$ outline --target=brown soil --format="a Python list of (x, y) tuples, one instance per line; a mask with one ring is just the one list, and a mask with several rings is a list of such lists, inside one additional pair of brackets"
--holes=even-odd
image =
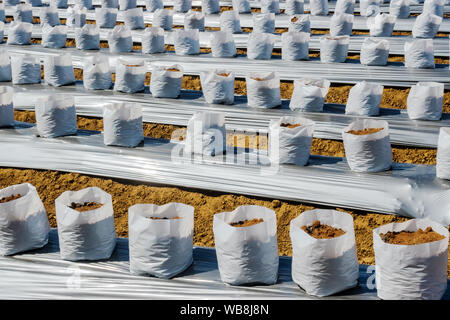
[(302, 125), (300, 124), (295, 124), (285, 123), (281, 123), (280, 126), (281, 127), (294, 128), (299, 127)]
[(166, 71), (177, 72), (181, 71), (180, 70), (175, 68), (168, 68), (170, 69), (166, 69)]
[(4, 197), (0, 199), (0, 203), (5, 203), (18, 199), (22, 197), (22, 195), (18, 194), (14, 194), (16, 195), (7, 196), (9, 197)]
[(362, 130), (352, 130), (345, 132), (355, 135), (367, 135), (375, 133), (380, 131), (384, 129), (382, 128), (366, 128)]
[(82, 212), (94, 210), (99, 208), (103, 206), (103, 204), (92, 202), (78, 203), (72, 202), (69, 208), (73, 209), (79, 212)]
[(229, 73), (221, 73), (217, 75), (224, 77), (228, 77), (229, 75)]
[(257, 219), (256, 217), (255, 219), (239, 221), (237, 222), (233, 222), (229, 223), (231, 226), (236, 227), (246, 227), (258, 224), (263, 222), (264, 220), (261, 218)]
[(381, 239), (385, 242), (392, 244), (403, 245), (414, 245), (437, 241), (441, 240), (446, 237), (434, 231), (431, 227), (427, 227), (425, 230), (419, 229), (414, 232), (409, 231), (393, 232), (388, 232), (384, 234), (380, 234)]
[(171, 218), (165, 217), (150, 217), (150, 219), (155, 220), (169, 220), (167, 219), (176, 220), (181, 219), (181, 217), (176, 216)]
[(324, 224), (321, 224), (319, 220), (315, 220), (312, 225), (308, 226), (302, 226), (301, 229), (303, 230), (311, 236), (318, 239), (326, 239), (335, 238), (345, 234), (345, 231), (341, 229), (332, 227), (328, 225)]
[(265, 81), (265, 79), (256, 77), (252, 77), (253, 80), (258, 81)]
[(299, 20), (298, 19), (297, 17), (293, 17), (292, 19), (291, 17), (291, 22), (295, 22)]

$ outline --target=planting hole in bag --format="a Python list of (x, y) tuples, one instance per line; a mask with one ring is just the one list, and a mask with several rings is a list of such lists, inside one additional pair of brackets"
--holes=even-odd
[(370, 83), (365, 81), (361, 81), (354, 85), (350, 90), (345, 110), (345, 115), (371, 116), (375, 116), (379, 115), (381, 98), (382, 98), (383, 86), (375, 83)]
[(376, 284), (378, 297), (385, 300), (440, 300), (447, 289), (447, 270), (449, 233), (447, 228), (433, 221), (425, 219), (412, 219), (402, 223), (389, 223), (373, 230), (373, 238), (376, 268)]
[(388, 122), (380, 120), (364, 119), (353, 121), (350, 125), (343, 129), (342, 134), (346, 158), (349, 166), (352, 171), (361, 172), (379, 172), (389, 170), (392, 163), (392, 153), (389, 136)]
[(175, 12), (179, 12), (184, 13), (188, 11), (192, 8), (192, 0), (174, 0), (173, 5), (173, 11)]
[(421, 13), (416, 19), (413, 25), (412, 32), (413, 38), (434, 38), (436, 35), (443, 19), (436, 15), (429, 13)]
[(220, 31), (230, 32), (234, 34), (237, 33), (241, 33), (242, 31), (240, 24), (240, 20), (238, 11), (231, 10), (233, 11), (225, 11), (220, 14)]
[(268, 60), (271, 58), (273, 49), (275, 42), (275, 37), (273, 34), (265, 33), (251, 32), (248, 38), (247, 49), (247, 58), (253, 60)]
[(260, 1), (261, 9), (261, 13), (270, 13), (279, 14), (280, 12), (279, 0), (262, 0)]
[(389, 51), (389, 41), (385, 39), (370, 38), (366, 38), (363, 42), (360, 52), (360, 63), (363, 65), (378, 66), (382, 66), (386, 65), (388, 61)]
[(27, 45), (31, 44), (31, 35), (33, 27), (34, 26), (30, 23), (14, 21), (10, 23), (7, 36), (8, 36), (7, 40), (7, 44), (10, 45)]
[(81, 28), (86, 25), (86, 8), (77, 6), (73, 6), (75, 7), (69, 7), (67, 11), (68, 15), (67, 19), (66, 24), (69, 27), (77, 28)]
[(292, 32), (290, 31), (282, 33), (281, 37), (282, 43), (282, 59), (288, 61), (305, 60), (309, 60), (309, 46), (310, 34), (303, 32)]
[(141, 60), (126, 60), (119, 58), (117, 61), (116, 70), (116, 74), (114, 86), (114, 91), (117, 91), (127, 93), (134, 93), (144, 91), (145, 87), (146, 68), (145, 61)]
[(55, 56), (51, 55), (44, 57), (44, 77), (46, 84), (57, 87), (75, 83), (75, 79), (73, 66), (72, 61), (72, 57), (70, 53), (64, 53)]
[(311, 0), (309, 1), (310, 7), (310, 14), (314, 16), (327, 16), (329, 11), (328, 0)]
[(99, 29), (97, 25), (91, 24), (87, 24), (80, 28), (75, 28), (75, 34), (76, 48), (80, 50), (100, 50), (100, 42)]
[(239, 13), (250, 13), (251, 11), (251, 6), (249, 2), (249, 0), (232, 0), (232, 2), (233, 10), (237, 11)]
[(48, 243), (48, 236), (50, 229), (46, 210), (35, 187), (28, 183), (24, 183), (7, 187), (0, 190), (0, 210), (2, 217), (0, 221), (0, 255), (5, 256), (43, 247)]
[(75, 0), (75, 5), (81, 8), (86, 8), (88, 10), (92, 10), (94, 8), (92, 2), (92, 0)]
[(11, 62), (10, 56), (9, 56), (8, 52), (4, 49), (0, 49), (0, 82), (7, 82), (12, 81)]
[(401, 19), (405, 19), (409, 17), (410, 15), (410, 10), (409, 1), (407, 0), (390, 0), (389, 14), (397, 18)]
[(171, 10), (162, 9), (158, 9), (154, 12), (153, 16), (152, 27), (159, 27), (167, 31), (168, 31), (172, 30), (173, 18), (173, 11)]
[(32, 6), (28, 4), (22, 3), (17, 5), (14, 9), (13, 16), (14, 21), (19, 22), (33, 23), (33, 19)]
[(173, 65), (169, 65), (163, 66), (164, 65), (151, 64), (152, 70), (150, 86), (150, 90), (153, 97), (158, 98), (178, 98), (180, 94), (181, 90), (183, 74), (183, 70), (182, 66), (177, 64)]
[(388, 14), (381, 13), (373, 17), (369, 17), (367, 20), (367, 25), (370, 31), (370, 37), (391, 37), (396, 21), (396, 17)]
[(142, 108), (140, 105), (133, 103), (127, 103), (120, 102), (107, 104), (103, 107), (104, 138), (104, 144), (107, 145), (127, 147), (135, 147), (143, 141)]
[(235, 78), (234, 73), (226, 70), (217, 69), (209, 71), (200, 73), (200, 80), (203, 94), (206, 102), (210, 104), (228, 104), (230, 105), (234, 103), (234, 90)]
[(359, 270), (356, 247), (353, 218), (350, 214), (333, 210), (317, 209), (304, 212), (290, 222), (290, 236), (292, 244), (292, 278), (296, 284), (303, 288), (307, 294), (322, 297), (331, 295), (354, 287), (358, 284)]
[(127, 26), (123, 25), (116, 25), (108, 34), (108, 41), (109, 51), (112, 53), (118, 53), (131, 52), (133, 48), (133, 42), (132, 38), (131, 31)]
[[(276, 217), (275, 212), (267, 208), (260, 206), (251, 205), (247, 206), (240, 206), (231, 212), (223, 212), (214, 215), (213, 228), (216, 251), (220, 276), (222, 281), (231, 285), (260, 284), (266, 284), (268, 285), (277, 283), (279, 260), (276, 233)], [(233, 226), (229, 224), (242, 222), (246, 222), (249, 226)], [(247, 222), (254, 220), (259, 221), (259, 223), (253, 224)]]
[(37, 131), (40, 137), (49, 138), (54, 138), (69, 135), (77, 134), (77, 121), (76, 110), (73, 96), (62, 94), (56, 94), (38, 98), (35, 105), (36, 123)]
[(57, 49), (65, 47), (67, 38), (67, 25), (57, 25), (53, 27), (45, 24), (42, 28), (42, 40), (41, 45), (46, 48), (53, 48)]
[(11, 58), (11, 66), (12, 80), (13, 84), (26, 84), (41, 83), (41, 67), (39, 58), (37, 56), (25, 55), (12, 55)]
[(346, 61), (348, 51), (349, 41), (349, 36), (338, 36), (334, 37), (330, 36), (322, 36), (320, 40), (320, 61), (323, 63), (342, 63)]
[(112, 84), (112, 75), (111, 73), (108, 59), (102, 56), (101, 55), (87, 57), (84, 61), (83, 72), (83, 84), (85, 89), (92, 90), (107, 90), (111, 88)]
[(187, 155), (195, 154), (209, 157), (224, 154), (226, 151), (226, 140), (225, 117), (223, 113), (211, 112), (196, 112), (190, 119), (187, 126), (184, 150), (184, 154)]
[(68, 0), (50, 0), (50, 6), (53, 6), (59, 9), (67, 9), (68, 7)]
[(268, 132), (269, 138), (269, 156), (271, 164), (292, 164), (300, 166), (306, 166), (309, 160), (315, 123), (308, 119), (300, 117), (285, 116), (277, 120), (271, 120), (269, 126)]
[(118, 0), (101, 0), (101, 8), (110, 8), (117, 9), (119, 8), (119, 4)]
[(207, 15), (212, 14), (216, 14), (220, 12), (220, 4), (218, 0), (202, 0), (201, 3), (202, 8), (202, 12)]
[(440, 120), (442, 115), (443, 107), (444, 85), (443, 83), (429, 82), (417, 82), (416, 85), (412, 86), (407, 98), (407, 112), (410, 119), (415, 120)]
[(370, 17), (375, 16), (381, 12), (380, 7), (383, 1), (384, 0), (360, 0), (360, 15), (364, 17)]
[(176, 55), (196, 55), (200, 53), (199, 33), (199, 29), (194, 29), (188, 30), (176, 29), (175, 32), (174, 46)]
[(441, 127), (439, 133), (436, 162), (436, 175), (438, 178), (450, 180), (450, 128), (446, 127)]
[(164, 7), (163, 1), (161, 0), (145, 0), (146, 10), (148, 12), (154, 12), (159, 9), (163, 9)]
[(45, 25), (46, 24), (52, 26), (52, 27), (60, 24), (59, 16), (58, 11), (56, 7), (50, 7), (42, 7), (40, 10), (40, 22), (41, 26)]
[(434, 54), (433, 39), (414, 39), (416, 40), (406, 41), (404, 45), (405, 55), (405, 68), (420, 69), (428, 68), (435, 69)]
[(285, 9), (284, 14), (291, 16), (298, 14), (303, 14), (304, 12), (304, 1), (302, 0), (286, 0), (285, 5)]
[(204, 31), (205, 27), (205, 15), (201, 12), (200, 12), (189, 10), (184, 16), (184, 29), (186, 30), (197, 29), (200, 31)]
[(310, 25), (310, 19), (308, 14), (300, 14), (292, 16), (289, 20), (288, 31), (291, 32), (302, 32), (309, 33), (311, 32)]
[(142, 47), (142, 53), (147, 54), (164, 53), (165, 49), (164, 30), (159, 27), (150, 27), (145, 29), (142, 35), (141, 41)]
[(273, 13), (255, 13), (252, 15), (253, 19), (253, 32), (258, 33), (274, 33), (275, 31), (275, 14)]
[(14, 126), (14, 118), (13, 97), (14, 91), (12, 87), (0, 86), (0, 127), (10, 127)]
[[(111, 255), (115, 247), (116, 241), (114, 222), (114, 216), (111, 195), (96, 187), (90, 187), (77, 191), (67, 191), (61, 194), (55, 201), (56, 216), (58, 225), (58, 233), (61, 259), (71, 261), (108, 259)], [(81, 211), (84, 206), (87, 211)]]
[(161, 206), (150, 204), (138, 204), (129, 208), (129, 241), (130, 263), (130, 272), (139, 275), (150, 275), (166, 279), (174, 277), (188, 268), (193, 263), (193, 248), (194, 208), (181, 203), (169, 203)]
[(293, 93), (290, 101), (289, 108), (294, 111), (307, 112), (322, 112), (325, 99), (329, 89), (330, 85), (330, 81), (323, 79), (303, 79), (301, 80), (295, 80)]
[(118, 11), (117, 9), (109, 8), (95, 8), (95, 13), (96, 23), (99, 27), (100, 28), (114, 28), (116, 24), (117, 17)]
[(210, 44), (211, 48), (212, 56), (218, 58), (225, 58), (236, 57), (237, 53), (233, 35), (231, 32), (220, 31), (216, 31), (211, 33), (210, 40)]
[(130, 9), (126, 10), (123, 14), (124, 24), (132, 30), (143, 29), (145, 29), (145, 27), (142, 8), (138, 8)]
[(337, 0), (334, 12), (337, 13), (341, 13), (354, 14), (355, 0)]
[(118, 0), (119, 6), (119, 10), (121, 11), (125, 11), (130, 9), (134, 9), (137, 8), (137, 0)]
[(354, 17), (352, 14), (340, 13), (336, 13), (331, 17), (330, 22), (330, 35), (333, 36), (338, 36), (349, 35), (349, 37), (352, 33), (353, 23)]
[(274, 72), (260, 73), (250, 72), (246, 77), (247, 98), (248, 102), (248, 107), (259, 108), (273, 108), (281, 105), (280, 88), (280, 82), (278, 74)]

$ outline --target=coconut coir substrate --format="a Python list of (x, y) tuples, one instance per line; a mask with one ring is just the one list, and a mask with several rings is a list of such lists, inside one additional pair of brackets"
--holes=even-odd
[(375, 133), (380, 131), (384, 129), (382, 128), (366, 128), (362, 130), (350, 130), (346, 132), (355, 135), (366, 135)]
[(329, 239), (338, 237), (346, 233), (345, 232), (345, 231), (341, 229), (332, 227), (325, 224), (321, 224), (319, 220), (315, 220), (311, 226), (302, 226), (301, 229), (303, 230), (311, 236), (318, 239)]
[(83, 212), (97, 209), (103, 206), (103, 204), (92, 202), (78, 203), (72, 202), (70, 206), (69, 206), (70, 208), (80, 212)]
[(254, 219), (246, 220), (235, 222), (228, 223), (232, 226), (235, 227), (246, 227), (261, 223), (263, 222), (263, 219), (261, 218), (256, 218)]
[(0, 203), (4, 203), (18, 199), (22, 197), (20, 194), (16, 194), (14, 195), (13, 195), (6, 197), (0, 199)]
[(413, 245), (426, 243), (441, 240), (446, 237), (434, 231), (431, 227), (427, 227), (425, 230), (419, 229), (414, 232), (410, 231), (392, 232), (388, 232), (384, 234), (380, 234), (381, 239), (385, 242), (392, 244), (405, 245)]

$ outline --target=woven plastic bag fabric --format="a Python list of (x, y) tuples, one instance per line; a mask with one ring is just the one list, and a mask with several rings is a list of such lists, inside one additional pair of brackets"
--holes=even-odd
[(232, 2), (233, 10), (237, 11), (239, 13), (250, 13), (251, 11), (251, 6), (249, 0), (232, 0)]
[(192, 154), (202, 155), (207, 157), (220, 155), (226, 153), (226, 139), (225, 116), (223, 113), (215, 112), (197, 112), (188, 120), (184, 150), (184, 154), (188, 156)]
[(252, 15), (253, 21), (253, 32), (258, 33), (274, 33), (275, 31), (275, 14), (273, 13), (256, 13)]
[(86, 26), (86, 8), (77, 6), (73, 6), (75, 7), (69, 7), (67, 10), (67, 18), (66, 25), (69, 27), (78, 28), (82, 28), (85, 24)]
[[(329, 296), (354, 287), (358, 285), (359, 269), (357, 257), (355, 236), (353, 219), (350, 214), (334, 210), (318, 209), (305, 211), (290, 222), (290, 236), (292, 244), (292, 277), (295, 283), (304, 289), (307, 294), (321, 297)], [(346, 232), (338, 237), (327, 239), (318, 239), (308, 234), (302, 227), (307, 227), (312, 225), (316, 221), (320, 221), (321, 224), (325, 224), (335, 228), (341, 229)]]
[(390, 3), (389, 10), (389, 14), (397, 18), (401, 19), (405, 19), (409, 17), (410, 15), (410, 8), (409, 1), (407, 0), (391, 0)]
[(450, 128), (446, 127), (441, 127), (439, 133), (436, 162), (436, 175), (438, 178), (450, 180)]
[(336, 13), (341, 13), (354, 14), (355, 2), (357, 1), (353, 0), (337, 0), (334, 11)]
[(383, 14), (381, 13), (373, 17), (369, 17), (367, 20), (367, 25), (369, 29), (371, 37), (391, 37), (396, 21), (396, 17), (388, 14)]
[[(425, 219), (412, 219), (402, 223), (393, 223), (387, 224), (373, 230), (373, 238), (376, 268), (376, 284), (378, 297), (385, 300), (436, 300), (441, 299), (445, 292), (447, 287), (447, 273), (448, 251), (449, 231), (443, 226), (433, 221)], [(429, 226), (432, 230), (445, 237), (441, 240), (421, 244), (411, 245), (405, 245), (391, 244), (384, 241), (380, 235), (390, 232), (395, 232), (408, 231), (413, 232), (419, 229), (425, 230)]]
[(67, 25), (59, 25), (52, 27), (48, 25), (44, 25), (42, 28), (42, 40), (41, 45), (46, 48), (53, 48), (57, 49), (65, 47), (67, 38)]
[(360, 0), (360, 15), (364, 17), (369, 17), (374, 16), (380, 13), (380, 7), (383, 2), (383, 0)]
[(246, 77), (246, 82), (248, 105), (249, 107), (258, 108), (273, 108), (281, 105), (280, 86), (280, 82), (279, 75), (275, 72), (271, 72), (261, 73), (251, 72)]
[(309, 60), (309, 46), (310, 34), (303, 32), (292, 32), (288, 31), (281, 34), (282, 50), (282, 59), (288, 61), (305, 60)]
[(14, 9), (13, 16), (14, 21), (20, 22), (33, 23), (33, 19), (32, 6), (28, 4), (22, 3), (17, 5)]
[(1, 21), (0, 22), (0, 43), (3, 43), (3, 39), (5, 35), (4, 31), (5, 23)]
[(379, 84), (363, 81), (355, 84), (350, 90), (345, 110), (345, 114), (349, 115), (368, 116), (375, 116), (379, 115), (381, 98), (382, 98), (383, 86)]
[(109, 51), (112, 53), (118, 53), (131, 52), (133, 49), (133, 42), (132, 38), (131, 31), (126, 25), (116, 25), (112, 30), (108, 32), (108, 39)]
[(443, 19), (440, 17), (431, 13), (426, 13), (426, 12), (419, 15), (414, 22), (412, 30), (412, 34), (414, 38), (434, 38), (438, 31)]
[(322, 112), (326, 96), (328, 92), (330, 85), (330, 81), (323, 79), (316, 79), (303, 79), (294, 81), (294, 88), (292, 96), (290, 101), (289, 108), (294, 111), (307, 112)]
[(8, 53), (5, 49), (0, 49), (0, 82), (11, 81), (12, 81), (11, 61), (10, 57)]
[(0, 199), (9, 197), (20, 194), (20, 198), (0, 204), (1, 219), (0, 220), (0, 255), (5, 256), (43, 247), (48, 243), (48, 236), (50, 229), (46, 210), (35, 187), (28, 183), (23, 183), (7, 187), (0, 190)]
[(108, 59), (99, 55), (91, 56), (86, 58), (83, 63), (83, 84), (85, 89), (92, 90), (107, 90), (111, 88), (112, 84), (112, 76), (109, 64)]
[(25, 3), (29, 4), (33, 7), (40, 7), (44, 4), (42, 4), (42, 0), (25, 0)]
[(328, 36), (322, 36), (320, 39), (320, 61), (323, 63), (342, 63), (346, 61), (348, 51), (349, 41), (349, 36), (334, 36), (336, 37)]
[(8, 30), (8, 35), (7, 44), (10, 45), (27, 45), (31, 44), (31, 35), (33, 27), (34, 26), (30, 23), (14, 21), (10, 23)]
[(12, 55), (11, 58), (11, 68), (12, 80), (13, 84), (26, 84), (41, 83), (41, 67), (39, 58), (37, 56), (27, 55)]
[(404, 45), (405, 55), (404, 53), (405, 61), (405, 67), (415, 69), (426, 69), (430, 68), (435, 69), (434, 54), (433, 39), (414, 39), (416, 40), (406, 41)]
[(162, 9), (158, 9), (153, 13), (152, 27), (160, 27), (165, 30), (168, 31), (172, 30), (173, 18), (173, 11), (171, 10)]
[(241, 33), (242, 31), (240, 24), (240, 20), (238, 11), (232, 10), (230, 11), (225, 11), (220, 14), (220, 31), (230, 32), (234, 34), (237, 33)]
[(443, 112), (443, 106), (444, 84), (435, 82), (417, 82), (416, 85), (412, 86), (407, 98), (407, 112), (410, 119), (415, 120), (440, 120)]
[(310, 23), (310, 19), (308, 14), (298, 14), (300, 15), (295, 15), (290, 18), (288, 26), (288, 31), (291, 32), (302, 32), (309, 33), (311, 32)]
[(14, 126), (14, 118), (13, 97), (14, 91), (12, 87), (4, 86), (0, 86), (0, 127), (10, 127)]
[(192, 7), (192, 0), (174, 0), (173, 3), (173, 8), (174, 12), (185, 12), (189, 11)]
[(0, 21), (2, 22), (6, 22), (6, 16), (5, 12), (4, 3), (1, 3), (0, 6)]
[[(61, 259), (70, 261), (107, 259), (111, 256), (116, 244), (116, 238), (114, 224), (114, 216), (111, 195), (96, 187), (91, 187), (76, 191), (67, 191), (61, 194), (55, 201), (56, 217), (58, 226), (58, 230), (60, 253)], [(87, 202), (93, 202), (103, 205), (99, 208), (92, 210), (80, 212), (71, 208), (72, 204), (83, 204)]]
[[(279, 262), (277, 241), (276, 218), (275, 212), (265, 207), (259, 206), (252, 205), (248, 206), (239, 206), (234, 211), (215, 214), (213, 220), (213, 228), (217, 259), (221, 280), (225, 283), (232, 285), (240, 285), (261, 283), (269, 285), (277, 283)], [(263, 219), (263, 221), (254, 225), (243, 227), (235, 227), (230, 225), (230, 223), (252, 219)]]
[[(349, 166), (352, 171), (359, 172), (379, 172), (389, 170), (392, 164), (392, 153), (389, 136), (389, 127), (387, 121), (367, 119), (363, 119), (354, 121), (348, 126), (343, 129), (342, 134), (346, 158)], [(383, 130), (372, 133), (359, 135), (357, 134), (353, 134), (348, 131), (358, 131), (370, 128), (381, 129)]]
[(124, 12), (123, 15), (125, 25), (129, 27), (132, 30), (145, 29), (145, 27), (142, 8), (138, 7), (140, 8), (129, 9)]
[(44, 61), (44, 75), (45, 83), (49, 85), (57, 87), (75, 83), (75, 78), (73, 66), (72, 61), (72, 57), (70, 53), (64, 53), (57, 55), (51, 55), (45, 56)]
[(336, 13), (331, 17), (330, 22), (330, 35), (333, 36), (351, 35), (353, 26), (354, 17), (352, 14), (340, 13)]
[(4, 5), (9, 6), (15, 6), (19, 4), (20, 4), (20, 0), (7, 0), (3, 1)]
[(161, 206), (151, 204), (138, 204), (129, 208), (129, 243), (130, 265), (130, 272), (139, 275), (151, 275), (160, 278), (168, 279), (174, 277), (188, 268), (193, 262), (193, 240), (194, 218), (194, 207), (180, 203), (169, 203)]
[(212, 70), (206, 72), (200, 72), (200, 79), (203, 95), (207, 103), (212, 104), (230, 104), (230, 105), (234, 103), (234, 90), (235, 78), (234, 73), (229, 71), (220, 69)]
[(195, 55), (200, 53), (199, 33), (199, 29), (194, 29), (188, 30), (177, 29), (175, 32), (174, 42), (175, 52), (176, 55)]
[(125, 11), (131, 9), (135, 9), (137, 6), (137, 0), (120, 0), (118, 1), (119, 5), (119, 10), (121, 11)]
[(310, 155), (315, 123), (311, 120), (301, 117), (285, 116), (276, 120), (272, 119), (269, 124), (268, 132), (269, 140), (269, 156), (271, 164), (291, 164), (301, 166), (307, 165)]
[(118, 9), (119, 7), (119, 1), (117, 0), (101, 0), (101, 7), (104, 8), (111, 8)]
[(38, 98), (35, 104), (36, 124), (37, 131), (40, 137), (49, 138), (54, 138), (69, 135), (76, 134), (77, 130), (77, 121), (76, 110), (73, 96), (62, 94), (57, 94)]
[(200, 31), (204, 31), (205, 29), (205, 17), (204, 13), (196, 11), (189, 10), (184, 16), (184, 29), (187, 30), (193, 29), (197, 29)]
[(211, 48), (212, 56), (216, 58), (228, 58), (237, 56), (237, 51), (234, 40), (233, 34), (231, 32), (219, 31), (211, 33), (210, 40), (210, 44)]
[(68, 7), (68, 0), (50, 0), (50, 5), (53, 6), (54, 6), (59, 9), (67, 9)]
[(119, 58), (116, 65), (116, 76), (114, 86), (114, 91), (117, 91), (127, 93), (134, 93), (144, 91), (145, 87), (145, 80), (147, 68), (144, 60), (127, 60)]
[(284, 14), (291, 16), (298, 14), (303, 14), (304, 12), (304, 1), (302, 0), (286, 0), (285, 5), (285, 9)]
[(385, 39), (371, 38), (366, 38), (363, 42), (360, 52), (360, 62), (362, 65), (379, 66), (383, 66), (387, 64), (388, 60), (389, 53), (390, 47), (389, 41)]
[(260, 3), (261, 9), (261, 13), (270, 13), (279, 14), (280, 12), (279, 0), (261, 0)]
[(118, 10), (114, 8), (95, 8), (95, 13), (96, 23), (99, 27), (100, 28), (113, 28), (115, 27), (117, 18)]
[(153, 97), (158, 98), (178, 98), (180, 94), (181, 90), (183, 74), (183, 70), (182, 66), (177, 64), (171, 65), (159, 65), (154, 62), (151, 66), (152, 70), (150, 86), (150, 90)]
[(142, 47), (142, 53), (146, 54), (163, 53), (165, 52), (165, 45), (164, 30), (159, 27), (150, 27), (145, 29), (142, 35), (141, 41)]
[(40, 22), (41, 26), (46, 24), (51, 26), (55, 26), (60, 24), (58, 9), (55, 7), (49, 6), (51, 7), (42, 7), (40, 10)]
[(202, 0), (201, 3), (202, 8), (202, 12), (206, 15), (211, 14), (215, 14), (220, 12), (220, 5), (219, 0)]
[(314, 16), (320, 16), (318, 15), (324, 16), (328, 15), (329, 10), (328, 1), (329, 0), (310, 0), (310, 14)]
[(104, 131), (103, 129), (104, 144), (113, 146), (130, 147), (135, 147), (141, 143), (144, 138), (143, 134), (142, 113), (142, 108), (139, 104), (131, 103), (118, 102), (116, 103), (110, 103), (105, 105), (103, 109), (103, 119)]
[(247, 49), (247, 58), (253, 60), (267, 60), (271, 59), (273, 49), (275, 42), (275, 36), (269, 33), (265, 33), (251, 32), (248, 38)]
[(164, 7), (163, 1), (161, 0), (145, 0), (146, 10), (148, 12), (154, 12), (158, 9), (163, 9)]
[(438, 16), (443, 17), (444, 11), (444, 1), (442, 0), (425, 0), (423, 4), (423, 8), (422, 12), (425, 13), (430, 13)]
[(87, 24), (80, 28), (75, 28), (75, 34), (76, 48), (80, 50), (100, 50), (100, 38), (99, 31), (100, 31), (98, 26), (93, 24)]
[(75, 5), (81, 8), (86, 8), (88, 10), (92, 10), (94, 8), (93, 5), (92, 0), (75, 0)]

